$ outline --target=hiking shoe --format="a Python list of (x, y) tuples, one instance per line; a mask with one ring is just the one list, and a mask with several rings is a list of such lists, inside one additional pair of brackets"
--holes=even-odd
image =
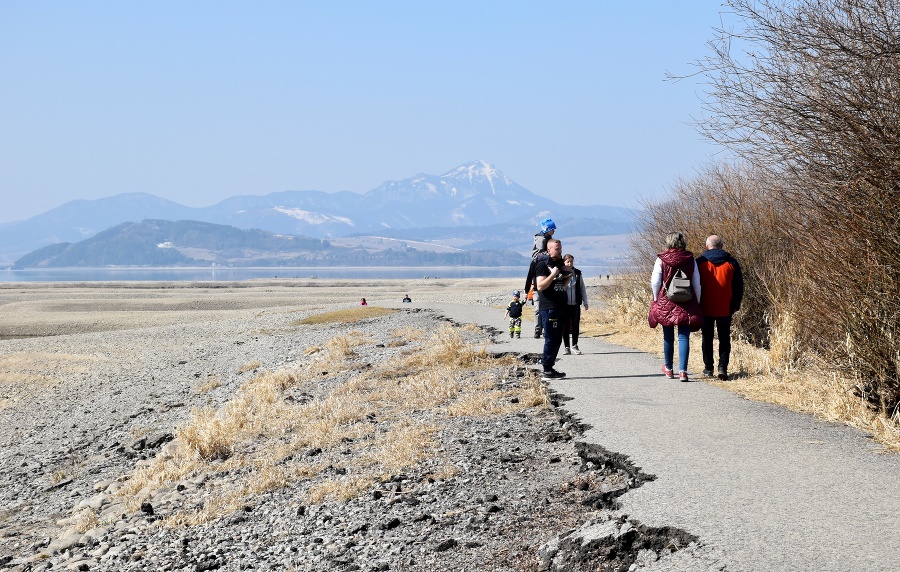
[(576, 355), (582, 355), (583, 352), (579, 349), (577, 345), (574, 345), (572, 348), (572, 352)]
[(702, 371), (702, 375), (706, 377), (713, 377), (713, 371), (711, 368), (707, 368)]
[(557, 379), (565, 378), (566, 376), (565, 372), (560, 372), (552, 368), (548, 370), (544, 370), (542, 373), (542, 380), (547, 381)]
[(679, 381), (684, 382), (688, 382), (689, 380), (688, 376), (688, 372), (684, 371), (680, 371), (679, 374)]
[(672, 369), (668, 369), (664, 364), (662, 367), (662, 371), (665, 376), (669, 379), (674, 379), (674, 373)]
[(723, 381), (728, 380), (728, 376), (727, 371), (725, 368), (720, 367), (719, 369), (718, 367), (718, 373), (717, 375), (718, 379), (722, 380)]
[(541, 338), (541, 332), (539, 331), (535, 331), (534, 336), (535, 339), (537, 339)]
[(569, 347), (566, 347), (563, 352), (564, 355), (570, 355), (571, 353), (571, 351)]

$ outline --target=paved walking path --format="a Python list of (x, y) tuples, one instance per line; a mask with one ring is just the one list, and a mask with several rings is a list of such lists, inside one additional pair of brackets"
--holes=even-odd
[[(753, 402), (702, 382), (683, 383), (662, 377), (660, 358), (591, 338), (582, 338), (578, 344), (585, 355), (560, 356), (557, 368), (568, 376), (551, 384), (552, 389), (573, 399), (563, 405), (590, 427), (583, 439), (627, 456), (643, 471), (657, 478), (621, 497), (622, 512), (648, 526), (674, 526), (700, 537), (701, 550), (662, 560), (654, 570), (799, 571), (900, 571), (900, 455), (885, 452), (860, 431), (762, 403)], [(433, 308), (456, 322), (486, 324), (503, 331), (492, 351), (541, 352), (543, 340), (534, 339), (527, 320), (523, 339), (508, 339), (502, 310), (473, 305), (431, 304)]]

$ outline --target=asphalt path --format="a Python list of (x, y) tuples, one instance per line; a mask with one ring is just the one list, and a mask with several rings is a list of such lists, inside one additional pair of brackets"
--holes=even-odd
[[(659, 561), (652, 570), (799, 571), (900, 571), (900, 454), (886, 452), (861, 431), (748, 399), (697, 380), (687, 383), (666, 379), (661, 372), (661, 358), (592, 338), (582, 338), (578, 344), (584, 355), (560, 356), (556, 367), (568, 377), (550, 384), (553, 390), (572, 399), (562, 406), (588, 426), (583, 440), (627, 456), (642, 471), (656, 478), (620, 497), (623, 514), (650, 527), (676, 527), (699, 537), (699, 547)], [(508, 339), (503, 310), (476, 305), (427, 304), (456, 323), (474, 323), (498, 329), (493, 352), (540, 353), (544, 342), (534, 338), (530, 322), (524, 322), (523, 339)]]

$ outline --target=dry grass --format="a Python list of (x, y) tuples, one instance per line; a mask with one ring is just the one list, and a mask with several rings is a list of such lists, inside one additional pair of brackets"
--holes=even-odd
[(73, 526), (76, 531), (83, 533), (96, 528), (100, 524), (98, 515), (95, 511), (88, 508), (84, 508), (74, 515), (74, 522)]
[(351, 323), (367, 319), (375, 318), (396, 312), (398, 310), (373, 306), (362, 306), (362, 307), (339, 310), (313, 315), (295, 322), (294, 325), (306, 325), (336, 323)]
[(44, 385), (57, 383), (68, 375), (86, 372), (99, 361), (106, 359), (97, 356), (74, 354), (62, 354), (42, 352), (28, 352), (26, 353), (13, 353), (0, 356), (0, 388), (7, 387), (13, 387), (22, 390), (24, 386), (39, 384)]
[(222, 381), (220, 377), (213, 375), (209, 375), (205, 381), (194, 390), (198, 395), (202, 395), (219, 387), (222, 385)]
[(865, 400), (853, 395), (853, 381), (840, 379), (836, 374), (815, 374), (805, 370), (790, 370), (780, 373), (774, 371), (770, 373), (738, 378), (729, 382), (712, 381), (714, 385), (736, 392), (752, 400), (768, 402), (783, 406), (795, 411), (811, 414), (823, 420), (842, 423), (864, 430), (889, 449), (900, 452), (900, 418), (889, 419), (874, 412)]
[[(392, 333), (420, 346), (415, 351), (379, 363), (373, 368), (356, 369), (354, 348), (372, 340), (358, 332), (348, 332), (304, 353), (310, 358), (298, 369), (261, 373), (245, 383), (229, 401), (219, 409), (203, 408), (192, 410), (190, 420), (176, 431), (176, 438), (159, 455), (135, 471), (119, 492), (133, 510), (155, 492), (197, 475), (228, 471), (240, 475), (219, 486), (206, 487), (209, 495), (202, 508), (182, 510), (164, 521), (171, 526), (189, 526), (219, 518), (240, 508), (250, 496), (296, 483), (305, 485), (307, 502), (344, 502), (402, 470), (432, 458), (440, 444), (434, 439), (443, 422), (457, 416), (487, 416), (549, 405), (549, 397), (536, 375), (526, 374), (519, 384), (503, 384), (515, 374), (515, 358), (492, 358), (483, 347), (476, 350), (457, 329), (445, 324), (426, 338), (420, 330), (405, 330)], [(316, 394), (315, 398), (302, 403), (290, 398), (291, 392), (300, 390)], [(344, 379), (323, 390), (319, 386), (323, 368), (331, 379)], [(322, 449), (315, 464), (308, 464), (303, 453), (313, 448)], [(341, 476), (325, 470), (352, 461)], [(455, 475), (454, 467), (441, 467), (435, 474)]]
[(0, 392), (6, 393), (11, 397), (0, 397), (0, 410), (13, 406), (22, 399), (41, 399), (41, 391), (50, 386), (60, 383), (68, 377), (87, 372), (101, 362), (106, 361), (110, 358), (92, 355), (51, 353), (47, 352), (24, 352), (0, 355)]
[(382, 438), (375, 449), (364, 456), (364, 461), (381, 468), (392, 474), (417, 463), (421, 460), (431, 455), (437, 447), (437, 443), (432, 439), (432, 435), (437, 431), (437, 426), (430, 424), (423, 424), (412, 421), (405, 421), (399, 420), (388, 434)]
[(262, 367), (262, 363), (254, 360), (255, 361), (248, 362), (239, 367), (238, 372), (240, 373), (244, 373), (258, 369)]
[[(900, 451), (900, 413), (896, 412), (892, 418), (880, 415), (872, 409), (868, 401), (858, 395), (856, 379), (845, 379), (816, 366), (816, 358), (800, 354), (795, 341), (795, 326), (790, 313), (785, 313), (770, 335), (772, 350), (757, 347), (738, 337), (732, 340), (731, 379), (725, 382), (709, 380), (712, 384), (737, 393), (753, 400), (772, 403), (828, 421), (843, 423), (866, 431), (889, 450)], [(662, 335), (660, 329), (650, 329), (646, 321), (648, 302), (639, 294), (629, 296), (620, 292), (604, 302), (604, 309), (582, 314), (582, 334), (601, 338), (608, 342), (633, 348), (655, 355), (662, 356)], [(696, 372), (702, 371), (701, 337), (698, 331), (691, 336), (691, 355), (689, 369)]]
[(426, 338), (427, 334), (428, 333), (423, 330), (411, 327), (401, 328), (390, 332), (392, 339), (386, 343), (386, 347), (400, 347), (416, 341), (420, 341)]

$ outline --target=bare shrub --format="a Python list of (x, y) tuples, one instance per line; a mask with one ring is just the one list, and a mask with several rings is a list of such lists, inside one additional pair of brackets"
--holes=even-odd
[(684, 233), (689, 248), (697, 257), (704, 252), (706, 237), (715, 233), (724, 238), (726, 248), (741, 264), (745, 282), (744, 299), (741, 310), (734, 317), (733, 330), (763, 347), (769, 344), (772, 324), (779, 312), (788, 309), (796, 298), (791, 282), (785, 280), (787, 273), (793, 272), (792, 262), (794, 255), (791, 238), (785, 232), (786, 214), (777, 194), (772, 192), (772, 184), (763, 173), (743, 165), (709, 164), (692, 179), (680, 179), (670, 189), (665, 201), (647, 204), (639, 216), (642, 233), (634, 235), (632, 246), (635, 258), (644, 264), (645, 272), (622, 280), (622, 287), (615, 289), (614, 306), (625, 306), (628, 313), (633, 314), (639, 302), (644, 319), (651, 300), (649, 276), (656, 255), (664, 249), (663, 241), (666, 234), (676, 230)]
[(710, 98), (706, 106), (711, 115), (700, 125), (706, 137), (729, 148), (779, 184), (775, 187), (788, 215), (784, 230), (792, 238), (795, 257), (790, 283), (799, 290), (794, 308), (801, 344), (814, 350), (843, 375), (857, 378), (855, 389), (889, 414), (900, 408), (900, 317), (897, 306), (900, 267), (895, 260), (900, 247), (900, 84), (900, 8), (896, 0), (728, 0), (738, 30), (723, 27), (711, 43), (712, 55), (698, 64), (710, 82)]

